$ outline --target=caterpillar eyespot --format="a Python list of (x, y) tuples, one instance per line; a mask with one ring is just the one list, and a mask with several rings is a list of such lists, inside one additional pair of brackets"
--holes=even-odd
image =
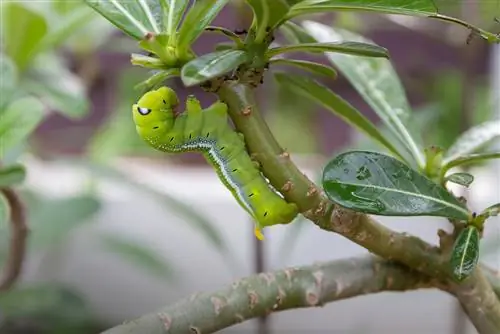
[(144, 141), (157, 150), (170, 153), (201, 152), (214, 168), (221, 181), (231, 192), (237, 201), (253, 218), (256, 222), (255, 235), (259, 240), (263, 239), (261, 228), (278, 224), (286, 224), (292, 221), (298, 214), (298, 207), (293, 203), (288, 203), (267, 181), (256, 166), (248, 154), (242, 134), (234, 131), (227, 122), (227, 105), (219, 101), (203, 110), (199, 101), (193, 96), (189, 96), (186, 100), (186, 109), (183, 113), (175, 114), (174, 109), (179, 103), (176, 93), (170, 87), (162, 87), (144, 94), (132, 108), (133, 118), (137, 132)]

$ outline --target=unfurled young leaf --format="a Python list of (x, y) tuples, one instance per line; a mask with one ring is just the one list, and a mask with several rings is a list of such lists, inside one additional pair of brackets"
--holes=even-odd
[(226, 50), (224, 51), (219, 51), (203, 55), (191, 61), (184, 65), (181, 71), (181, 79), (186, 86), (191, 86), (202, 83), (206, 81), (219, 76), (225, 74), (234, 69), (248, 60), (247, 53), (241, 50)]
[(454, 183), (467, 187), (469, 187), (472, 183), (474, 180), (474, 176), (468, 173), (464, 173), (462, 172), (460, 173), (455, 173), (448, 176), (447, 176), (445, 180)]
[(351, 151), (339, 155), (330, 161), (324, 169), (322, 181), (323, 187), (328, 197), (333, 201), (344, 207), (358, 211), (377, 215), (390, 216), (438, 216), (463, 220), (469, 220), (470, 214), (464, 204), (460, 202), (443, 187), (435, 183), (423, 175), (396, 159), (379, 153), (366, 151)]
[(453, 248), (450, 262), (453, 270), (453, 275), (458, 281), (462, 281), (470, 275), (474, 270), (477, 264), (479, 257), (479, 233), (476, 227), (472, 226), (469, 226), (463, 229), (456, 240)]

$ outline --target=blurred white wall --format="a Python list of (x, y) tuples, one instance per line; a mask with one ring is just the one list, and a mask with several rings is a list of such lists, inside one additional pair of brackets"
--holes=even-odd
[[(253, 242), (252, 227), (245, 213), (235, 202), (210, 169), (195, 169), (164, 165), (150, 165), (133, 161), (121, 161), (120, 168), (135, 178), (192, 204), (193, 208), (213, 218), (237, 260), (239, 268), (232, 271), (209, 243), (180, 219), (152, 199), (122, 185), (105, 180), (99, 183), (99, 192), (105, 205), (93, 224), (86, 224), (73, 233), (69, 241), (46, 258), (42, 268), (37, 260), (31, 259), (26, 270), (27, 280), (55, 280), (69, 284), (85, 295), (95, 311), (108, 321), (116, 323), (151, 312), (164, 305), (172, 303), (197, 291), (218, 289), (238, 278), (251, 274), (253, 263)], [(274, 333), (382, 333), (402, 331), (409, 334), (451, 333), (455, 300), (440, 291), (419, 291), (406, 293), (384, 293), (356, 298), (331, 304), (321, 308), (288, 311), (273, 315), (270, 321)], [(311, 224), (304, 229), (296, 246), (291, 250), (287, 262), (281, 261), (278, 254), (287, 226), (279, 226), (266, 229), (265, 250), (269, 269), (277, 269), (285, 266), (310, 264), (314, 262), (354, 256), (367, 251), (338, 235), (325, 232)], [(178, 268), (180, 280), (175, 284), (168, 284), (143, 273), (114, 255), (107, 253), (95, 244), (95, 234), (101, 231), (125, 235), (155, 249)], [(81, 191), (87, 180), (86, 174), (72, 167), (54, 164), (46, 164), (29, 158), (26, 163), (29, 173), (27, 184), (31, 187), (58, 196), (62, 196)], [(381, 222), (396, 230), (415, 234), (432, 243), (437, 243), (436, 229), (447, 226), (445, 220), (433, 218), (378, 218)], [(497, 186), (500, 182), (499, 172), (491, 168), (477, 175), (470, 194), (473, 208), (481, 208), (500, 200)], [(225, 333), (253, 333), (254, 322), (250, 321), (223, 331)], [(314, 179), (319, 166), (303, 166), (304, 173)], [(489, 264), (500, 268), (500, 260), (497, 256), (489, 259)], [(491, 222), (488, 227), (488, 234), (495, 226), (497, 238), (499, 225)], [(476, 332), (468, 322), (469, 333)]]

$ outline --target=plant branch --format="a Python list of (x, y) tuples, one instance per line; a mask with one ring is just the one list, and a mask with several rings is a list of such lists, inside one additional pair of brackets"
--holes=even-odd
[(377, 293), (383, 291), (402, 291), (435, 287), (429, 277), (411, 271), (400, 265), (382, 260), (371, 255), (366, 255), (349, 259), (339, 260), (296, 268), (291, 268), (250, 276), (235, 282), (231, 285), (215, 292), (196, 294), (161, 310), (107, 330), (104, 334), (147, 333), (190, 334), (197, 333), (209, 334), (249, 319), (272, 313), (290, 309), (321, 306), (326, 303), (361, 295)]
[(487, 266), (483, 265), (481, 265), (482, 270), (484, 275), (487, 279), (492, 287), (493, 290), (497, 296), (498, 299), (500, 299), (500, 272), (497, 272)]
[(17, 195), (12, 189), (6, 188), (1, 190), (9, 205), (10, 209), (10, 229), (11, 231), (9, 252), (2, 279), (0, 281), (0, 291), (5, 291), (11, 288), (15, 283), (21, 272), (26, 249), (26, 241), (28, 230), (26, 223), (25, 209), (18, 195)]

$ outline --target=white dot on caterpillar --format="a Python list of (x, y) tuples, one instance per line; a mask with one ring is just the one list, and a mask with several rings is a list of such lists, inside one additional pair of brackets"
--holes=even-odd
[(288, 152), (284, 151), (284, 152), (280, 154), (280, 157), (287, 159), (291, 158), (290, 157), (290, 154)]
[(292, 190), (293, 186), (293, 183), (291, 181), (287, 181), (283, 186), (281, 189), (283, 192), (287, 192), (291, 190)]
[(251, 114), (252, 110), (253, 109), (249, 106), (248, 106), (244, 108), (242, 112), (243, 115), (245, 116), (249, 116)]

